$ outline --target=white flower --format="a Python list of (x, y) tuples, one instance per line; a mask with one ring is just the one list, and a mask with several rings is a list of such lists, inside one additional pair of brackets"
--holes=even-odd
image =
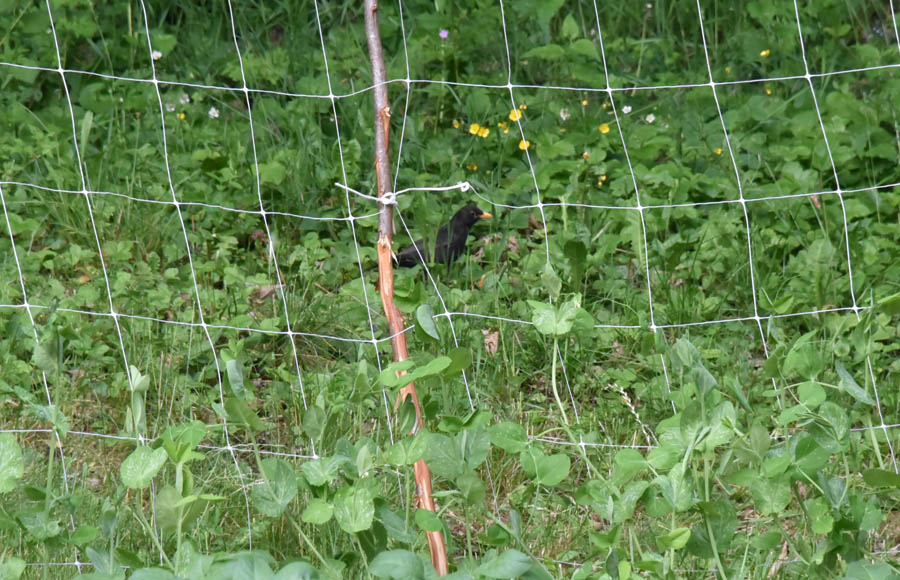
[(648, 123), (653, 123), (655, 120), (655, 115), (651, 113), (650, 113), (645, 116), (645, 121)]
[(184, 93), (180, 96), (179, 100), (181, 104), (186, 104), (190, 103), (190, 97), (185, 93)]
[(627, 115), (628, 114), (631, 112), (632, 108), (631, 106), (627, 105), (626, 105), (622, 107), (622, 112)]
[(159, 60), (161, 59), (163, 55), (161, 51), (157, 50), (153, 50), (151, 54), (152, 58), (154, 61)]
[(167, 103), (165, 106), (167, 112), (174, 112), (176, 108), (176, 105), (172, 103)]
[(219, 110), (215, 107), (211, 107), (208, 112), (209, 117), (213, 119), (217, 119), (219, 116)]
[(559, 114), (562, 121), (567, 121), (570, 117), (570, 113), (568, 109), (564, 108), (560, 110)]

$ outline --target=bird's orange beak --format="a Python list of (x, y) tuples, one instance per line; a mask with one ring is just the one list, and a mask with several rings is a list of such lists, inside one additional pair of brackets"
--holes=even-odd
[(494, 217), (491, 214), (487, 212), (483, 212), (478, 218), (485, 219)]

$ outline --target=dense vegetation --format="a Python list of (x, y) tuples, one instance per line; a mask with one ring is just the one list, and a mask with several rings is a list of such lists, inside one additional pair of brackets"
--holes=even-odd
[[(375, 203), (336, 186), (373, 193), (372, 102), (361, 3), (301, 1), (222, 3), (64, 0), (10, 0), (0, 27), (0, 578), (177, 578), (432, 578), (424, 530), (444, 530), (456, 578), (893, 578), (900, 539), (900, 437), (900, 210), (900, 41), (889, 3), (864, 0), (779, 1), (699, 2), (682, 0), (649, 2), (414, 0), (380, 6), (393, 113), (391, 148), (398, 189), (471, 183), (472, 190), (413, 191), (399, 196), (397, 247), (436, 230), (457, 208), (473, 201), (495, 217), (474, 227), (467, 255), (452, 266), (397, 271), (397, 299), (411, 326), (408, 334), (428, 431), (408, 438), (408, 409), (394, 413), (390, 345), (374, 281)], [(411, 463), (424, 455), (434, 473), (439, 518), (415, 508)]]

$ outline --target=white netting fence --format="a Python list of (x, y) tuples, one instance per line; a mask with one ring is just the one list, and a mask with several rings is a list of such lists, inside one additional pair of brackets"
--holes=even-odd
[[(70, 130), (47, 129), (47, 134), (59, 139), (55, 149), (42, 143), (41, 150), (22, 151), (0, 181), (0, 191), (7, 237), (0, 260), (15, 263), (16, 280), (5, 281), (0, 300), (0, 316), (8, 331), (4, 341), (28, 341), (47, 356), (58, 356), (44, 336), (49, 317), (62, 317), (56, 323), (67, 325), (71, 334), (87, 332), (86, 328), (100, 324), (116, 349), (84, 349), (73, 356), (77, 359), (69, 376), (72, 385), (78, 384), (80, 371), (104, 383), (104, 391), (113, 390), (116, 375), (133, 389), (130, 367), (134, 364), (154, 377), (160, 393), (156, 408), (146, 410), (156, 428), (170, 423), (165, 417), (199, 417), (208, 422), (221, 422), (221, 441), (202, 444), (201, 448), (226, 455), (234, 490), (243, 495), (244, 513), (231, 516), (244, 522), (246, 546), (252, 547), (255, 533), (248, 490), (253, 482), (246, 458), (253, 447), (232, 437), (228, 424), (209, 409), (174, 409), (177, 388), (195, 389), (200, 385), (216, 385), (217, 394), (206, 402), (224, 405), (228, 385), (221, 351), (233, 340), (245, 340), (271, 353), (254, 362), (254, 367), (271, 360), (272, 349), (286, 362), (291, 373), (276, 378), (285, 386), (286, 398), (296, 401), (296, 410), (286, 423), (315, 404), (310, 394), (324, 390), (316, 353), (354, 352), (381, 370), (389, 360), (384, 348), (390, 339), (380, 321), (380, 304), (369, 283), (357, 284), (351, 294), (338, 294), (331, 279), (320, 284), (311, 278), (305, 291), (298, 293), (291, 279), (294, 265), (305, 259), (287, 244), (297, 244), (313, 263), (334, 260), (349, 260), (364, 278), (373, 262), (373, 217), (379, 208), (371, 196), (373, 189), (368, 144), (358, 142), (357, 117), (361, 127), (370, 125), (371, 99), (365, 79), (331, 73), (332, 51), (344, 34), (349, 38), (362, 36), (361, 20), (335, 14), (331, 6), (324, 20), (319, 2), (311, 3), (306, 34), (318, 36), (321, 62), (316, 71), (294, 70), (289, 62), (291, 47), (278, 47), (277, 54), (263, 54), (245, 45), (242, 33), (254, 26), (268, 27), (271, 46), (279, 45), (275, 37), (290, 32), (273, 24), (264, 9), (232, 4), (210, 10), (209, 31), (178, 31), (165, 10), (141, 1), (127, 20), (139, 33), (141, 44), (129, 43), (129, 63), (112, 56), (89, 71), (66, 68), (66, 51), (89, 50), (77, 42), (80, 12), (68, 3), (48, 3), (20, 10), (19, 18), (35, 30), (47, 29), (47, 34), (34, 42), (50, 41), (56, 62), (42, 62), (26, 50), (12, 51), (0, 61), (0, 78), (21, 79), (47, 78), (45, 86), (54, 85), (61, 103), (55, 118), (36, 119), (41, 126), (58, 127), (62, 118)], [(808, 319), (811, 329), (829, 317), (851, 313), (859, 322), (871, 307), (871, 300), (862, 296), (855, 263), (864, 258), (852, 239), (851, 228), (860, 204), (847, 202), (865, 194), (894, 190), (900, 184), (871, 173), (869, 184), (847, 177), (840, 164), (846, 153), (835, 154), (834, 142), (841, 137), (830, 132), (823, 106), (830, 84), (851, 77), (864, 84), (894, 77), (900, 70), (900, 44), (892, 2), (889, 7), (892, 36), (873, 36), (873, 42), (897, 46), (896, 61), (845, 70), (827, 70), (825, 58), (804, 42), (806, 26), (823, 27), (825, 22), (805, 22), (797, 3), (779, 5), (781, 23), (792, 24), (796, 53), (788, 57), (797, 73), (785, 76), (741, 78), (718, 48), (722, 37), (729, 32), (718, 15), (715, 33), (710, 35), (708, 7), (697, 0), (695, 21), (680, 25), (695, 27), (702, 51), (693, 61), (701, 64), (696, 70), (669, 71), (669, 75), (641, 77), (640, 70), (631, 77), (615, 69), (608, 57), (623, 46), (604, 32), (605, 21), (617, 10), (594, 2), (568, 7), (581, 15), (585, 36), (599, 51), (594, 76), (582, 86), (520, 83), (516, 73), (536, 66), (539, 57), (514, 54), (510, 36), (516, 34), (516, 21), (507, 2), (479, 8), (458, 22), (453, 33), (475, 39), (480, 33), (479, 45), (493, 42), (503, 70), (492, 70), (487, 62), (484, 73), (473, 79), (430, 78), (417, 54), (425, 41), (421, 30), (408, 28), (411, 15), (403, 3), (381, 7), (383, 26), (393, 27), (399, 51), (391, 54), (389, 91), (394, 103), (391, 153), (396, 162), (392, 201), (396, 206), (398, 232), (414, 240), (422, 235), (413, 214), (421, 215), (422, 208), (440, 208), (447, 214), (460, 199), (472, 199), (503, 211), (515, 225), (539, 241), (539, 261), (558, 268), (559, 252), (551, 246), (556, 219), (577, 220), (579, 215), (596, 214), (587, 228), (593, 242), (601, 238), (610, 215), (627, 215), (635, 250), (634, 271), (616, 270), (645, 296), (646, 311), (637, 312), (615, 307), (613, 315), (596, 317), (595, 327), (604, 333), (599, 341), (615, 342), (616, 332), (627, 332), (631, 338), (646, 335), (665, 344), (685, 330), (701, 335), (710, 328), (730, 325), (738, 329), (727, 337), (734, 342), (721, 345), (720, 356), (729, 358), (728, 348), (741, 344), (762, 354), (761, 360), (747, 360), (740, 364), (755, 369), (765, 365), (772, 352), (773, 327), (783, 320)], [(451, 168), (447, 182), (421, 183), (415, 169), (407, 170), (429, 145), (425, 134), (439, 124), (450, 126), (452, 116), (417, 120), (416, 104), (425, 99), (460, 99), (464, 90), (473, 101), (485, 95), (503, 95), (509, 115), (508, 125), (490, 126), (496, 134), (506, 130), (522, 143), (520, 160), (526, 176), (509, 187), (498, 189), (498, 177), (474, 175), (466, 180), (463, 167)], [(816, 149), (827, 162), (821, 171), (830, 175), (820, 180), (831, 186), (817, 191), (803, 190), (804, 179), (794, 180), (795, 191), (781, 191), (762, 170), (747, 168), (746, 151), (752, 144), (736, 144), (732, 138), (731, 99), (750, 88), (759, 94), (777, 92), (788, 102), (798, 98), (810, 103), (804, 118), (814, 123), (820, 134), (801, 146)], [(841, 263), (819, 299), (795, 295), (776, 307), (771, 300), (763, 306), (761, 297), (772, 291), (771, 272), (760, 273), (758, 265), (773, 232), (765, 230), (765, 220), (797, 203), (826, 206), (839, 220), (837, 232), (828, 232), (831, 247), (842, 249)], [(594, 134), (616, 136), (609, 146), (608, 158), (617, 157), (623, 170), (618, 179), (604, 174), (594, 183), (581, 184), (591, 189), (587, 199), (570, 199), (552, 184), (566, 169), (565, 165), (551, 174), (540, 157), (542, 148), (553, 145), (529, 127), (529, 116), (543, 105), (543, 116), (560, 115), (562, 125), (576, 123), (579, 111), (600, 108), (609, 117)], [(570, 441), (557, 432), (541, 433), (541, 429), (526, 425), (533, 440), (563, 449), (579, 447), (572, 459), (623, 448), (651, 449), (658, 445), (652, 426), (642, 422), (640, 392), (606, 385), (618, 377), (597, 365), (597, 377), (604, 382), (605, 401), (615, 401), (627, 427), (618, 426), (617, 434), (628, 431), (631, 437), (611, 437), (605, 424), (584, 424), (585, 406), (599, 401), (582, 396), (590, 377), (572, 375), (562, 346), (548, 357), (558, 359), (566, 404), (571, 405), (580, 440)], [(698, 107), (698, 114), (713, 115), (720, 130), (721, 147), (705, 152), (708, 166), (718, 181), (698, 182), (687, 196), (659, 195), (663, 189), (679, 190), (680, 184), (655, 175), (644, 156), (634, 162), (635, 151), (657, 147), (643, 128), (666, 123), (680, 107)], [(483, 344), (471, 344), (472, 328), (486, 335), (504, 332), (502, 340), (517, 341), (519, 330), (533, 325), (523, 311), (498, 299), (496, 311), (467, 310), (465, 297), (448, 296), (448, 286), (441, 284), (438, 275), (425, 267), (426, 290), (437, 302), (435, 320), (449, 329), (449, 344), (483, 350)], [(661, 280), (667, 250), (675, 245), (680, 252), (728, 251), (736, 271), (715, 273), (734, 284), (739, 295), (723, 299), (712, 307), (702, 302), (679, 305), (671, 287), (701, 283), (700, 279)], [(57, 438), (60, 475), (67, 495), (75, 485), (85, 485), (85, 476), (72, 473), (69, 448), (110, 449), (105, 441), (145, 441), (144, 436), (130, 437), (113, 419), (79, 423), (79, 413), (92, 413), (91, 402), (66, 395), (66, 404), (59, 409), (76, 424), (63, 441)], [(311, 157), (301, 166), (291, 167), (272, 150), (284, 128), (278, 119), (291, 118), (293, 102), (309, 102), (319, 119), (326, 119), (334, 141), (306, 154)], [(217, 170), (225, 163), (214, 149), (187, 144), (185, 111), (222, 121), (221, 137), (236, 132), (244, 142), (242, 166), (216, 183), (205, 174), (189, 168), (186, 159)], [(210, 289), (212, 256), (224, 251), (250, 251), (264, 263), (264, 273), (248, 282), (239, 271), (219, 286), (253, 283), (260, 287), (252, 305), (209, 304), (219, 299)], [(171, 34), (216, 34), (232, 43), (213, 43), (208, 67), (221, 67), (235, 83), (221, 86), (178, 76), (180, 54)], [(897, 384), (881, 385), (869, 355), (865, 356), (866, 384), (875, 400), (873, 424), (851, 426), (854, 431), (877, 431), (886, 451), (886, 463), (892, 471), (898, 471), (894, 444), (900, 424), (894, 408), (882, 407), (884, 388), (896, 389)], [(80, 263), (63, 263), (63, 248), (36, 248), (29, 240), (34, 228), (43, 227), (48, 203), (74, 207), (67, 222), (54, 225), (72, 232), (71, 241), (84, 256)], [(679, 388), (666, 354), (649, 355), (658, 368), (638, 370), (633, 380), (655, 385), (642, 393), (658, 395), (651, 409), (679, 411), (671, 393)], [(734, 240), (713, 242), (681, 238), (674, 244), (668, 244), (668, 221), (684, 217), (700, 223), (723, 221), (733, 226)], [(260, 442), (261, 454), (302, 460), (328, 453), (316, 449), (314, 440), (295, 428), (293, 441)], [(320, 232), (303, 224), (322, 224), (331, 234), (348, 227), (354, 247), (316, 255), (320, 245), (303, 250), (305, 232)], [(487, 408), (499, 400), (484, 384), (502, 378), (481, 376), (471, 368), (460, 373), (470, 411)], [(137, 125), (114, 120), (104, 127), (92, 126), (103, 113), (90, 113), (105, 107), (98, 95), (105, 93), (125, 106), (140, 107), (133, 103), (151, 103), (153, 108), (139, 112)], [(338, 321), (306, 331), (302, 325), (319, 312), (305, 307), (306, 291), (328, 297), (334, 291), (334, 303), (345, 302), (351, 306), (338, 306)], [(187, 278), (174, 271), (161, 281), (132, 267), (135, 260), (158, 260), (164, 251), (186, 264)], [(272, 195), (287, 173), (302, 170), (315, 173), (296, 176), (300, 184), (308, 177), (314, 188), (330, 193), (311, 196), (313, 203), (305, 203), (303, 192), (293, 191)], [(371, 417), (357, 417), (355, 421), (382, 423), (389, 441), (394, 439), (391, 423), (393, 404), (391, 393), (383, 389)], [(197, 239), (198, 225), (212, 215), (228, 214), (222, 221), (235, 228), (216, 234), (220, 241)], [(0, 425), (0, 432), (14, 433), (30, 443), (57, 432), (40, 425), (24, 426)], [(172, 343), (188, 350), (176, 358), (172, 352), (144, 352), (149, 336), (169, 336)], [(163, 249), (141, 239), (131, 240), (136, 248), (132, 251), (120, 237), (119, 229), (144, 231), (150, 237), (168, 242), (176, 249)], [(42, 371), (35, 383), (43, 385), (42, 402), (54, 406), (59, 396), (58, 379)], [(498, 518), (505, 509), (497, 491), (501, 475), (486, 469), (485, 478), (491, 491), (488, 502)], [(342, 72), (348, 60), (356, 57), (360, 70), (368, 63), (363, 43), (349, 44), (359, 50), (356, 55), (339, 43)], [(101, 163), (88, 135), (107, 130), (110, 150), (98, 155), (108, 159), (108, 168)], [(342, 332), (341, 316), (365, 316), (365, 332)], [(86, 285), (64, 269), (102, 280), (101, 290), (85, 298)], [(783, 385), (775, 378), (768, 378), (780, 408), (786, 405)], [(468, 287), (489, 289), (507, 278), (485, 276)], [(119, 167), (113, 160), (130, 139), (133, 146), (128, 163)], [(69, 562), (31, 562), (83, 568), (79, 551), (72, 550)], [(27, 253), (44, 252), (42, 269), (25, 266)], [(152, 205), (152, 223), (124, 225)], [(229, 192), (249, 188), (251, 195), (229, 206)], [(192, 356), (208, 357), (210, 364), (189, 373)], [(26, 115), (11, 106), (7, 114), (13, 123), (27, 123)], [(292, 87), (272, 88), (281, 75), (297, 78)], [(178, 385), (176, 360), (194, 380)], [(140, 131), (116, 142), (114, 132), (126, 129)], [(302, 140), (308, 120), (296, 118), (297, 133)], [(583, 143), (585, 161), (596, 151), (590, 143)], [(34, 163), (57, 166), (59, 170), (36, 171)], [(266, 300), (272, 301), (270, 316), (259, 314)], [(111, 175), (124, 167), (135, 169), (133, 175)], [(548, 109), (557, 102), (572, 103), (559, 111)], [(865, 132), (865, 127), (841, 127), (846, 132)], [(124, 299), (131, 284), (139, 294)], [(882, 123), (896, 126), (896, 119), (878, 119)], [(228, 240), (245, 234), (234, 232), (249, 232), (249, 239)], [(225, 152), (229, 162), (242, 154)], [(152, 182), (142, 181), (154, 172), (158, 179)], [(285, 90), (308, 85), (316, 90)], [(31, 181), (28, 175), (41, 175), (47, 179)], [(684, 83), (672, 84), (671, 77), (684, 78)], [(119, 40), (105, 37), (104, 42), (113, 45)], [(882, 95), (890, 103), (896, 93)], [(332, 164), (337, 165), (337, 171), (321, 168)], [(526, 77), (534, 78), (536, 71), (528, 69)], [(28, 324), (13, 324), (24, 316)], [(590, 464), (586, 462), (582, 468), (590, 475)], [(265, 141), (265, 158), (258, 144)], [(610, 364), (627, 367), (627, 360)], [(103, 19), (103, 9), (99, 9), (95, 18)], [(323, 205), (329, 194), (334, 204)], [(84, 440), (103, 440), (99, 446)], [(147, 438), (158, 436), (151, 427)], [(72, 515), (66, 525), (77, 525)], [(477, 119), (462, 120), (464, 127)], [(91, 427), (107, 424), (110, 430)], [(543, 300), (555, 303), (545, 292)], [(117, 269), (128, 266), (128, 275)], [(69, 159), (73, 167), (61, 167)], [(10, 358), (7, 370), (16, 366)], [(57, 259), (56, 267), (45, 263)], [(462, 320), (466, 331), (457, 329)], [(352, 137), (342, 135), (342, 126)], [(299, 236), (289, 240), (289, 231)], [(499, 244), (511, 243), (505, 236)], [(265, 389), (256, 394), (265, 399)], [(11, 369), (4, 378), (14, 377)]]

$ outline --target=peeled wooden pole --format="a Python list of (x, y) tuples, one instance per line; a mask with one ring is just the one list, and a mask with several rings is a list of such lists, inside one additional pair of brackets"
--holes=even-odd
[[(383, 198), (386, 192), (390, 192), (390, 164), (388, 151), (390, 118), (383, 53), (378, 24), (376, 0), (365, 0), (365, 28), (370, 57), (374, 88), (373, 92), (375, 115), (375, 162), (378, 198)], [(393, 357), (395, 361), (407, 360), (408, 354), (403, 320), (393, 301), (393, 269), (392, 256), (393, 204), (381, 203), (379, 211), (379, 235), (377, 245), (380, 296), (392, 339)], [(414, 465), (418, 502), (421, 508), (435, 512), (430, 471), (424, 460), (420, 459)], [(432, 563), (440, 576), (448, 574), (449, 569), (443, 532), (426, 532), (429, 544)], [(410, 383), (398, 392), (397, 405), (410, 398), (415, 406), (416, 422), (413, 432), (422, 427), (422, 412), (414, 384)]]

